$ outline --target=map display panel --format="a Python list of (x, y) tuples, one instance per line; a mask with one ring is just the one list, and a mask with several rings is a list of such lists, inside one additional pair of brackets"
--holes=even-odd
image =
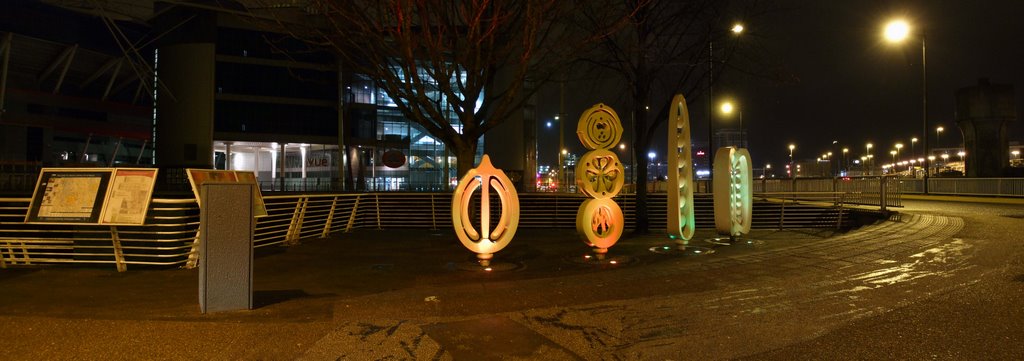
[(115, 171), (106, 196), (100, 222), (104, 224), (119, 225), (139, 225), (144, 224), (146, 216), (152, 196), (158, 170), (154, 169), (128, 168), (119, 168)]
[(82, 168), (78, 169), (56, 168), (42, 168), (25, 221), (35, 223), (96, 224), (99, 220), (107, 188), (113, 173), (113, 169)]

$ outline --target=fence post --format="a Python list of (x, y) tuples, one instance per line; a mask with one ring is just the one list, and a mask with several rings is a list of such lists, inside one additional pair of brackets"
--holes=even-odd
[(435, 198), (435, 194), (431, 192), (431, 206), (432, 226), (432, 230), (437, 230), (436, 221), (436, 213)]
[(380, 205), (379, 194), (375, 192), (375, 205), (376, 213), (377, 225), (377, 229), (380, 230), (382, 229), (381, 223), (380, 210)]
[(347, 233), (353, 229), (359, 206), (361, 198), (361, 195), (356, 195), (356, 199), (350, 214), (345, 231)]
[(836, 228), (837, 230), (841, 228), (842, 221), (843, 217), (843, 211), (845, 207), (845, 193), (841, 193), (843, 194), (839, 194), (838, 209), (838, 215), (836, 224)]
[[(786, 195), (782, 195), (782, 206), (780, 211), (779, 224), (779, 230), (782, 230), (784, 226), (785, 211), (786, 201)], [(792, 195), (792, 192), (789, 193)]]
[(110, 229), (114, 255), (116, 267), (118, 272), (126, 272), (126, 266), (117, 228), (116, 226), (111, 226)]
[(189, 253), (188, 260), (185, 266), (186, 269), (192, 269), (197, 267), (199, 258), (199, 245), (201, 237), (201, 227), (198, 227)]
[(335, 213), (338, 197), (337, 195), (333, 197), (332, 202), (329, 213), (325, 222), (324, 228), (320, 238), (325, 238), (329, 235)]
[(887, 205), (888, 201), (887, 196), (887, 177), (883, 175), (879, 175), (879, 180), (880, 188), (879, 195), (880, 211), (887, 211)]

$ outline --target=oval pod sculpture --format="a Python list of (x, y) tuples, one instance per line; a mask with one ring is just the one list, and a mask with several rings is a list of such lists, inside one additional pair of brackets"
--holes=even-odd
[(621, 236), (625, 223), (622, 211), (612, 198), (620, 192), (624, 182), (624, 171), (623, 166), (615, 153), (608, 150), (618, 144), (623, 132), (620, 120), (614, 110), (600, 103), (584, 111), (579, 120), (577, 134), (582, 144), (591, 151), (584, 154), (577, 165), (576, 172), (577, 185), (581, 192), (593, 198), (584, 201), (577, 213), (577, 230), (584, 242), (593, 248), (600, 260), (608, 250)]
[(693, 180), (690, 126), (688, 110), (683, 94), (676, 94), (673, 99), (669, 112), (668, 153), (668, 167), (667, 228), (667, 232), (670, 238), (678, 239), (680, 243), (684, 243), (693, 237), (695, 230), (695, 219), (693, 203)]
[(714, 210), (716, 230), (719, 234), (728, 235), (732, 238), (748, 233), (750, 229), (752, 206), (752, 162), (748, 151), (744, 148), (722, 147), (716, 152), (714, 162)]
[[(513, 184), (503, 171), (494, 167), (486, 153), (477, 167), (470, 170), (461, 179), (453, 194), (451, 208), (452, 220), (456, 235), (464, 246), (476, 253), (480, 264), (487, 267), (493, 255), (508, 245), (517, 230), (519, 217), (519, 205), (518, 196)], [(492, 188), (499, 197), (501, 207), (500, 218), (492, 231), (490, 228), (490, 192)], [(473, 222), (470, 218), (470, 202), (474, 193), (477, 189), (481, 190), (479, 210), (479, 231), (473, 226)]]

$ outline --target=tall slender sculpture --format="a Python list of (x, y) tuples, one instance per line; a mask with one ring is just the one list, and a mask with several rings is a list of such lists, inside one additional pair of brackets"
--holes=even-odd
[(717, 150), (714, 161), (714, 210), (716, 231), (720, 234), (729, 236), (731, 240), (750, 231), (752, 207), (752, 162), (748, 151), (744, 148), (724, 147)]
[(621, 209), (612, 198), (620, 192), (624, 182), (624, 167), (615, 153), (608, 150), (619, 143), (623, 130), (620, 120), (614, 110), (607, 106), (599, 103), (585, 111), (580, 117), (577, 129), (577, 134), (582, 144), (591, 151), (585, 153), (576, 166), (577, 185), (582, 193), (592, 198), (584, 201), (578, 211), (576, 227), (584, 242), (592, 247), (600, 260), (610, 247), (614, 245), (621, 236), (624, 226), (624, 217)]
[[(517, 229), (519, 218), (519, 201), (514, 185), (505, 173), (491, 164), (489, 157), (485, 154), (477, 167), (470, 170), (460, 181), (453, 194), (451, 208), (452, 220), (456, 235), (464, 246), (477, 254), (480, 265), (489, 266), (494, 253), (498, 252), (509, 244)], [(501, 207), (499, 220), (492, 231), (491, 227), (490, 193), (492, 188), (499, 198)], [(479, 232), (473, 225), (470, 215), (471, 211), (470, 204), (473, 194), (477, 189), (481, 190), (479, 210)]]
[(668, 124), (670, 128), (668, 135), (668, 166), (667, 229), (668, 235), (679, 243), (684, 244), (693, 237), (695, 229), (695, 220), (693, 202), (693, 181), (691, 140), (688, 109), (683, 94), (676, 94), (673, 99), (669, 112)]

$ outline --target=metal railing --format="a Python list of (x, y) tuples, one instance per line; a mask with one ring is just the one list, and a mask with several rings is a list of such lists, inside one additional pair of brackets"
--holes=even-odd
[[(126, 226), (24, 224), (30, 198), (0, 198), (0, 266), (72, 263), (89, 264), (115, 264), (122, 272), (129, 265), (175, 266), (193, 267), (197, 262), (199, 210), (193, 198), (154, 198), (143, 226)], [(360, 228), (381, 229), (400, 228), (447, 229), (451, 227), (451, 193), (401, 193), (269, 195), (264, 198), (269, 216), (258, 218), (254, 238), (254, 248), (296, 244), (300, 239), (318, 237)], [(755, 194), (751, 227), (760, 229), (791, 228), (834, 228), (847, 226), (849, 221), (847, 205), (862, 196), (856, 192), (771, 192)], [(586, 197), (573, 194), (543, 193), (521, 193), (520, 197), (520, 228), (574, 228), (577, 210)], [(649, 230), (663, 230), (666, 226), (666, 193), (650, 194), (645, 206), (649, 215)], [(714, 229), (712, 196), (708, 193), (695, 196), (695, 217), (698, 229)], [(635, 227), (637, 205), (632, 193), (615, 197), (624, 213), (627, 230)]]
[[(1017, 197), (1024, 197), (1024, 178), (965, 178), (953, 177), (947, 178), (933, 177), (928, 179), (928, 194), (945, 195), (986, 196)], [(901, 179), (900, 186), (901, 192), (911, 194), (922, 194), (924, 190), (924, 180), (915, 178)]]
[(901, 185), (901, 179), (897, 176), (857, 176), (855, 177), (816, 178), (775, 178), (755, 179), (753, 183), (754, 192), (791, 192), (796, 193), (819, 192), (841, 192), (848, 193), (847, 204), (878, 206), (884, 210), (888, 207), (902, 207), (902, 197), (903, 189)]

